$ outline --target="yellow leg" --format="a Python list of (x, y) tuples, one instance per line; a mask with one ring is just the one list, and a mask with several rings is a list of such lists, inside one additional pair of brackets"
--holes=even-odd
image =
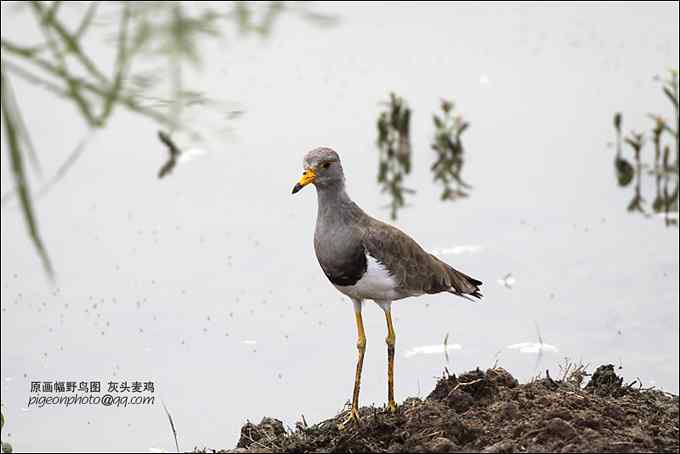
[(388, 357), (388, 410), (391, 412), (396, 412), (397, 406), (394, 397), (394, 363), (395, 343), (396, 337), (392, 321), (390, 308), (389, 310), (389, 306), (385, 312), (388, 333), (386, 338)]
[(361, 302), (354, 301), (355, 311), (355, 315), (358, 337), (357, 341), (358, 357), (356, 368), (352, 403), (350, 413), (346, 421), (341, 426), (343, 429), (349, 422), (353, 421), (358, 424), (360, 419), (359, 414), (359, 398), (361, 377), (365, 350), (366, 346), (366, 339), (361, 311)]

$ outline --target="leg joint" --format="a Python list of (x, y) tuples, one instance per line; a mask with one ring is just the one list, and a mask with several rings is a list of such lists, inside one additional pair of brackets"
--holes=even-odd
[(366, 344), (366, 338), (364, 337), (360, 337), (357, 341), (356, 345), (358, 350), (362, 351), (365, 350)]

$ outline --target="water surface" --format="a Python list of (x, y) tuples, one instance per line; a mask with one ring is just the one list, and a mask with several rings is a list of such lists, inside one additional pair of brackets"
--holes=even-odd
[[(269, 414), (292, 426), (302, 413), (309, 423), (335, 414), (351, 396), (356, 336), (351, 305), (325, 280), (311, 247), (317, 206), (313, 187), (291, 197), (304, 152), (319, 145), (331, 146), (342, 155), (350, 195), (368, 212), (386, 220), (388, 201), (377, 185), (376, 117), (391, 90), (407, 99), (412, 110), (413, 171), (408, 183), (417, 190), (395, 223), (454, 266), (483, 281), (484, 302), (475, 305), (447, 294), (400, 301), (393, 307), (397, 336), (396, 399), (427, 394), (446, 365), (453, 372), (500, 364), (524, 381), (548, 367), (555, 378), (565, 357), (593, 364), (616, 363), (624, 377), (678, 393), (678, 229), (625, 212), (629, 196), (617, 187), (613, 167), (613, 112), (624, 111), (626, 128), (648, 128), (647, 112), (672, 115), (652, 76), (678, 65), (678, 8), (676, 4), (633, 6), (399, 6), (322, 4), (318, 10), (340, 16), (337, 26), (321, 30), (295, 18), (282, 18), (269, 40), (246, 38), (206, 44), (204, 71), (186, 76), (193, 89), (232, 102), (245, 112), (205, 153), (160, 182), (155, 176), (166, 154), (156, 136), (157, 125), (121, 110), (94, 139), (75, 169), (36, 205), (43, 235), (58, 274), (58, 290), (49, 287), (15, 205), (2, 211), (2, 400), (7, 423), (2, 436), (19, 451), (175, 450), (162, 405), (130, 408), (25, 408), (32, 380), (151, 380), (173, 415), (181, 449), (234, 447), (242, 422)], [(473, 187), (469, 198), (444, 204), (428, 170), (433, 157), (431, 117), (442, 97), (452, 98), (471, 126), (465, 134), (465, 178)], [(17, 97), (47, 170), (54, 171), (86, 130), (72, 106), (16, 80)], [(364, 312), (368, 340), (361, 401), (382, 405), (386, 399), (386, 333), (382, 311), (370, 304)], [(2, 30), (17, 40), (30, 32), (3, 7)], [(12, 185), (3, 136), (2, 190)], [(449, 332), (448, 348), (437, 348)], [(511, 272), (512, 286), (501, 282)]]

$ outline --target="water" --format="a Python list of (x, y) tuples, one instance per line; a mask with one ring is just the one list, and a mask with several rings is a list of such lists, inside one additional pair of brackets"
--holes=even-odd
[[(356, 350), (352, 306), (327, 282), (316, 261), (311, 243), (317, 207), (313, 187), (291, 196), (306, 150), (322, 145), (334, 147), (342, 156), (350, 195), (371, 214), (387, 220), (387, 197), (378, 190), (375, 120), (390, 90), (407, 99), (412, 110), (413, 172), (407, 183), (416, 189), (395, 224), (456, 267), (484, 281), (484, 301), (478, 305), (444, 294), (400, 301), (393, 308), (397, 336), (396, 397), (426, 396), (446, 365), (452, 372), (500, 364), (524, 381), (548, 367), (555, 378), (564, 357), (593, 364), (615, 363), (626, 379), (678, 393), (678, 231), (656, 218), (648, 219), (625, 212), (630, 195), (617, 188), (613, 165), (613, 112), (624, 111), (624, 130), (649, 128), (648, 112), (672, 115), (652, 76), (678, 65), (678, 5), (614, 7), (357, 6), (323, 4), (317, 10), (341, 17), (335, 28), (319, 28), (292, 16), (280, 19), (268, 41), (252, 37), (205, 42), (204, 72), (183, 74), (192, 89), (231, 102), (246, 113), (227, 123), (232, 132), (208, 143), (206, 151), (159, 182), (156, 175), (167, 154), (156, 138), (157, 124), (119, 109), (105, 129), (96, 134), (74, 170), (37, 204), (41, 229), (59, 278), (56, 291), (48, 285), (18, 209), (11, 204), (2, 211), (2, 400), (7, 421), (2, 439), (25, 451), (175, 450), (171, 430), (161, 404), (131, 407), (26, 407), (32, 380), (152, 381), (173, 416), (181, 449), (234, 447), (241, 423), (267, 415), (282, 418), (291, 428), (302, 413), (309, 423), (335, 414), (351, 396)], [(86, 131), (73, 106), (13, 78), (17, 98), (49, 176)], [(473, 186), (468, 199), (442, 204), (428, 168), (433, 161), (431, 117), (442, 97), (452, 98), (468, 122), (464, 179)], [(370, 304), (364, 312), (368, 340), (361, 403), (386, 402), (386, 333), (382, 311)], [(33, 33), (3, 7), (2, 32), (16, 41)], [(2, 190), (12, 188), (3, 136)]]

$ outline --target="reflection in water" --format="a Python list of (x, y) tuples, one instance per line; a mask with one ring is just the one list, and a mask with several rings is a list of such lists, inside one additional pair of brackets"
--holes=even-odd
[(286, 11), (295, 13), (304, 19), (308, 20), (321, 26), (329, 26), (337, 24), (337, 17), (318, 13), (311, 10), (302, 2), (292, 2), (272, 1), (268, 2), (240, 1), (236, 1), (233, 5), (233, 9), (226, 17), (234, 19), (237, 23), (239, 32), (243, 34), (248, 34), (252, 33), (266, 38), (270, 35), (277, 18)]
[(181, 151), (172, 140), (166, 132), (160, 131), (158, 133), (159, 140), (166, 145), (168, 150), (168, 158), (167, 160), (160, 169), (158, 174), (158, 178), (162, 178), (172, 172), (177, 163), (179, 157), (181, 153)]
[[(654, 151), (654, 158), (653, 163), (644, 162), (643, 157), (646, 141), (645, 133), (631, 131), (622, 141), (622, 114), (618, 112), (614, 115), (614, 125), (616, 133), (616, 153), (614, 165), (618, 184), (623, 188), (628, 186), (635, 180), (633, 188), (633, 196), (627, 207), (628, 212), (636, 212), (648, 217), (654, 215), (662, 217), (667, 226), (678, 225), (678, 201), (679, 197), (678, 164), (678, 136), (678, 71), (671, 71), (666, 79), (661, 79), (663, 92), (672, 104), (675, 117), (675, 128), (659, 115), (649, 115), (655, 121), (650, 133)], [(643, 183), (654, 178), (655, 195), (649, 211), (646, 200), (643, 196)], [(633, 152), (633, 163), (624, 156), (624, 148), (626, 144)], [(671, 145), (663, 141), (670, 140), (675, 142), (675, 160), (671, 162)]]
[(520, 343), (512, 344), (507, 346), (508, 349), (518, 350), (522, 353), (533, 354), (538, 354), (542, 352), (557, 352), (559, 351), (557, 347), (549, 344), (544, 343), (532, 342), (522, 342)]
[(403, 178), (410, 173), (411, 169), (410, 117), (412, 113), (403, 98), (391, 92), (389, 102), (385, 103), (386, 109), (380, 114), (377, 122), (379, 158), (378, 182), (382, 187), (382, 192), (388, 192), (391, 198), (390, 207), (390, 219), (396, 219), (398, 209), (404, 207), (404, 193), (413, 193), (416, 192), (403, 186)]
[[(382, 192), (389, 192), (391, 199), (389, 207), (391, 219), (396, 219), (397, 211), (405, 205), (404, 194), (416, 192), (403, 186), (403, 179), (411, 172), (411, 161), (410, 122), (411, 112), (403, 98), (391, 93), (389, 102), (385, 103), (386, 109), (380, 114), (377, 122), (379, 158), (378, 182), (382, 187)], [(431, 169), (435, 182), (443, 186), (441, 200), (455, 200), (468, 196), (469, 185), (463, 180), (461, 175), (464, 162), (464, 148), (461, 135), (469, 128), (469, 123), (463, 120), (462, 116), (454, 113), (454, 102), (442, 99), (441, 104), (442, 113), (432, 115), (435, 131), (431, 147), (437, 154)]]
[(426, 345), (412, 348), (407, 350), (404, 354), (404, 358), (410, 358), (417, 355), (423, 355), (442, 354), (446, 352), (458, 350), (462, 350), (462, 346), (459, 344), (447, 344), (446, 346), (443, 344), (436, 345)]
[(616, 149), (615, 166), (618, 184), (623, 187), (627, 186), (633, 179), (635, 171), (632, 165), (622, 157), (622, 132), (621, 128), (622, 120), (622, 114), (618, 111), (614, 117), (614, 124), (616, 131)]
[(535, 327), (538, 342), (523, 342), (512, 344), (507, 346), (506, 349), (515, 350), (519, 351), (520, 353), (531, 354), (536, 354), (536, 358), (534, 366), (534, 371), (537, 371), (543, 357), (544, 353), (553, 353), (559, 351), (557, 347), (553, 345), (544, 342), (538, 324), (536, 322)]
[(433, 116), (435, 131), (434, 139), (431, 146), (438, 156), (431, 168), (436, 182), (441, 183), (443, 190), (441, 196), (442, 200), (454, 200), (469, 195), (463, 190), (471, 187), (462, 180), (461, 173), (464, 162), (464, 149), (461, 136), (470, 125), (460, 115), (454, 114), (454, 105), (453, 101), (442, 100), (441, 107), (443, 114)]
[(161, 142), (166, 145), (168, 152), (168, 158), (159, 170), (158, 178), (162, 178), (171, 173), (178, 164), (189, 162), (200, 156), (204, 155), (208, 152), (205, 149), (193, 147), (184, 149), (177, 146), (168, 134), (162, 131), (158, 131), (158, 136)]
[(508, 289), (512, 289), (517, 280), (515, 278), (512, 274), (513, 273), (508, 273), (496, 282)]
[(641, 194), (641, 188), (642, 166), (640, 158), (640, 153), (644, 144), (644, 135), (640, 133), (631, 132), (629, 136), (625, 138), (625, 142), (632, 147), (634, 151), (635, 163), (634, 173), (636, 177), (635, 190), (634, 196), (627, 207), (628, 211), (637, 211), (644, 213), (645, 211), (642, 205), (644, 201)]
[[(42, 177), (40, 162), (29, 135), (30, 125), (25, 124), (13, 92), (10, 77), (16, 77), (72, 104), (89, 129), (53, 175), (43, 185), (39, 192), (44, 193), (65, 176), (83, 153), (94, 131), (105, 127), (115, 110), (120, 107), (134, 114), (153, 120), (173, 134), (183, 133), (193, 142), (205, 140), (205, 126), (185, 119), (183, 113), (193, 106), (219, 116), (216, 122), (221, 129), (225, 119), (233, 120), (243, 113), (199, 92), (186, 89), (183, 82), (187, 68), (200, 71), (203, 60), (201, 44), (207, 39), (222, 39), (228, 29), (225, 25), (234, 23), (240, 33), (255, 32), (258, 36), (268, 37), (277, 19), (286, 11), (322, 26), (334, 25), (336, 18), (312, 12), (306, 4), (285, 4), (281, 2), (231, 2), (228, 6), (178, 2), (87, 2), (35, 2), (21, 2), (10, 14), (29, 14), (39, 35), (21, 43), (2, 35), (2, 116), (15, 188), (2, 197), (3, 206), (11, 199), (18, 198), (30, 236), (48, 274), (52, 275), (51, 263), (46, 248), (42, 242), (33, 208), (33, 202), (25, 162), (29, 163), (38, 179)], [(94, 51), (101, 41), (113, 48), (113, 61), (108, 69), (106, 59), (98, 58), (106, 52)], [(159, 176), (168, 175), (176, 163), (189, 158), (189, 154), (179, 158), (171, 156)]]

